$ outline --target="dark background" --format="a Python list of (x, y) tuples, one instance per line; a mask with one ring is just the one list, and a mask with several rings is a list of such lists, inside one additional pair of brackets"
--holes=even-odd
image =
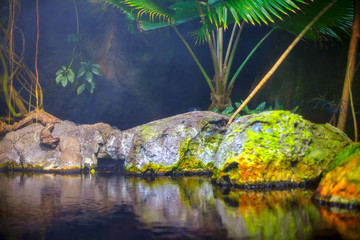
[[(167, 28), (143, 33), (136, 30), (132, 34), (128, 29), (125, 17), (120, 10), (100, 1), (92, 0), (77, 0), (76, 4), (78, 8), (82, 50), (86, 59), (99, 64), (104, 75), (96, 78), (96, 88), (93, 94), (85, 92), (78, 97), (75, 85), (64, 88), (55, 82), (55, 73), (63, 65), (68, 66), (71, 60), (74, 45), (68, 43), (66, 39), (68, 35), (76, 32), (76, 19), (73, 0), (39, 0), (40, 22), (39, 57), (38, 63), (40, 83), (44, 92), (44, 110), (60, 118), (80, 123), (106, 122), (121, 129), (125, 129), (154, 120), (194, 110), (207, 110), (210, 104), (210, 89), (187, 49), (172, 29)], [(287, 110), (301, 104), (299, 113), (308, 119), (319, 123), (328, 122), (331, 117), (331, 109), (321, 108), (314, 99), (322, 95), (329, 101), (340, 99), (345, 72), (348, 38), (341, 42), (320, 43), (307, 40), (300, 42), (259, 94), (249, 104), (249, 108), (254, 108), (263, 101), (267, 101), (267, 106), (274, 104), (276, 98)], [(236, 81), (231, 98), (235, 102), (245, 99), (250, 91), (271, 67), (295, 37), (284, 31), (278, 30), (265, 41), (245, 67)], [(17, 15), (16, 24), (24, 32), (26, 41), (26, 61), (30, 69), (34, 69), (36, 30), (36, 18), (35, 1), (21, 1), (21, 10)], [(237, 51), (236, 60), (232, 69), (234, 72), (259, 40), (269, 31), (269, 27), (247, 25), (243, 31)], [(198, 22), (178, 26), (211, 77), (212, 65), (207, 45), (194, 45), (195, 41), (188, 34)], [(358, 92), (359, 86), (355, 78), (353, 90)], [(77, 69), (78, 65), (75, 60), (72, 69)], [(226, 33), (231, 34), (231, 28)], [(359, 99), (355, 97), (357, 105)]]

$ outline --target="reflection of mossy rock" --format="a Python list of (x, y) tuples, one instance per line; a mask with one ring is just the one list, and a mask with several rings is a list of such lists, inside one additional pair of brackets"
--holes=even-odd
[(228, 232), (228, 237), (231, 239), (241, 236), (245, 239), (309, 239), (313, 231), (313, 222), (317, 222), (317, 227), (319, 227), (321, 218), (317, 208), (311, 201), (311, 191), (307, 190), (297, 189), (289, 191), (258, 191), (233, 189), (229, 192), (222, 193), (218, 188), (214, 188), (214, 194), (216, 198), (216, 204), (221, 220)]
[(246, 116), (239, 119), (232, 123), (224, 137), (216, 155), (215, 164), (216, 169), (212, 178), (218, 183), (242, 185), (251, 185), (281, 183), (294, 184), (306, 182), (318, 178), (327, 168), (339, 150), (350, 143), (351, 141), (346, 135), (329, 124), (321, 125), (314, 124), (304, 119), (300, 116), (286, 111), (270, 111), (259, 114)]
[(332, 165), (330, 165), (330, 170), (322, 179), (315, 193), (315, 198), (320, 201), (337, 203), (344, 204), (353, 204), (360, 205), (360, 143), (356, 143), (349, 146), (343, 149), (336, 157)]
[(189, 172), (210, 172), (213, 168), (213, 161), (224, 132), (227, 118), (219, 114), (211, 112), (191, 112), (179, 115), (155, 121), (138, 127), (134, 135), (126, 164), (126, 170), (130, 173), (149, 173), (160, 174), (182, 172), (180, 173)]
[(326, 222), (327, 226), (335, 227), (338, 232), (341, 236), (341, 239), (354, 240), (360, 240), (360, 228), (359, 230), (360, 222), (360, 215), (359, 211), (355, 211), (346, 209), (334, 208), (320, 208), (321, 217)]

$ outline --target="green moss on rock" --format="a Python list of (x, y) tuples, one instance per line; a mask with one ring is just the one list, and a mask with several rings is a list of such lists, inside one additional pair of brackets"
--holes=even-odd
[(213, 178), (218, 183), (242, 185), (255, 184), (266, 184), (270, 182), (283, 182), (298, 183), (310, 181), (319, 177), (327, 168), (339, 150), (349, 144), (350, 140), (345, 136), (337, 131), (326, 125), (317, 125), (305, 120), (301, 116), (285, 111), (272, 111), (254, 115), (248, 116), (233, 123), (226, 134), (216, 157), (216, 171), (214, 171)]
[(347, 204), (353, 204), (360, 205), (360, 143), (355, 143), (345, 148), (337, 155), (335, 159), (330, 166), (328, 171), (322, 179), (317, 189), (314, 194), (315, 198), (320, 201), (336, 203)]

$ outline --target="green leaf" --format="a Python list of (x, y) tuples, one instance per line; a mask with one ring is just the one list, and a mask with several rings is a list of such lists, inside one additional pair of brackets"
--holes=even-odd
[(60, 75), (57, 75), (56, 80), (57, 85), (62, 79), (63, 75), (62, 74), (58, 74)]
[(86, 62), (82, 62), (84, 61), (80, 62), (80, 65), (86, 67), (87, 68), (88, 67), (88, 63)]
[(231, 112), (235, 109), (231, 106), (229, 106), (224, 109), (226, 110), (223, 110), (221, 114), (226, 116), (231, 115)]
[(275, 105), (274, 109), (276, 110), (280, 110), (280, 105), (278, 100), (276, 98), (275, 100)]
[(62, 69), (65, 71), (68, 69), (64, 66), (62, 66)]
[(296, 113), (298, 110), (299, 106), (296, 106), (295, 108), (291, 110), (292, 113)]
[(83, 76), (85, 74), (86, 70), (86, 65), (85, 67), (82, 63), (78, 70), (77, 78), (79, 78)]
[(214, 111), (212, 112), (219, 113), (218, 107), (217, 109), (216, 107), (211, 110)]
[(238, 102), (233, 103), (235, 104), (236, 108), (238, 108), (242, 105), (240, 104), (242, 103)]
[(261, 103), (257, 106), (255, 110), (256, 112), (260, 112), (264, 111), (266, 104), (266, 102), (263, 102)]
[(91, 63), (90, 68), (95, 68), (100, 69), (100, 65), (98, 64), (92, 64)]
[(63, 74), (64, 70), (58, 70), (56, 73), (56, 75), (58, 75)]
[(90, 83), (90, 88), (89, 86), (88, 90), (92, 95), (93, 93), (95, 88), (95, 84), (96, 85), (94, 81), (93, 81), (91, 82)]
[(93, 80), (93, 76), (92, 72), (88, 71), (87, 70), (85, 77), (85, 78), (90, 84)]
[(96, 85), (95, 81), (91, 81), (93, 82), (90, 82), (91, 87), (94, 91)]
[(80, 85), (77, 90), (77, 94), (79, 95), (83, 92), (85, 88), (85, 84), (84, 83)]
[(61, 83), (64, 88), (66, 87), (68, 80), (66, 76), (62, 76), (61, 79)]
[(73, 83), (75, 79), (75, 74), (72, 69), (69, 69), (69, 71), (67, 77), (70, 83)]
[(100, 70), (100, 66), (97, 64), (92, 64), (90, 68), (91, 70), (95, 75), (102, 76), (102, 72)]

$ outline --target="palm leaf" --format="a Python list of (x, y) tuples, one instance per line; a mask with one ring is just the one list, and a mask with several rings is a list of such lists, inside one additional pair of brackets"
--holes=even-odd
[(208, 15), (209, 18), (212, 22), (215, 19), (219, 19), (222, 24), (226, 23), (226, 16), (218, 9), (228, 9), (232, 16), (236, 21), (239, 25), (241, 19), (245, 20), (248, 23), (254, 24), (256, 23), (260, 24), (262, 22), (268, 25), (268, 21), (274, 22), (274, 17), (282, 19), (281, 14), (287, 15), (289, 11), (290, 12), (294, 12), (300, 9), (295, 3), (306, 3), (306, 0), (240, 0), (228, 0), (226, 1), (211, 1), (210, 7), (210, 11)]
[[(173, 12), (172, 18), (171, 19), (171, 24), (176, 25), (177, 25), (189, 22), (196, 19), (200, 18), (198, 10), (195, 2), (193, 1), (179, 1), (169, 6), (168, 9)], [(140, 26), (141, 30), (150, 30), (169, 26), (170, 22), (168, 20), (167, 22), (163, 21), (155, 21), (143, 20), (141, 21), (140, 22)], [(207, 11), (206, 6), (202, 6), (201, 5), (203, 13)]]
[(163, 21), (171, 18), (174, 13), (171, 9), (167, 8), (163, 3), (170, 2), (176, 2), (175, 0), (171, 1), (147, 0), (105, 0), (115, 6), (116, 6), (122, 10), (126, 13), (139, 20), (146, 18), (142, 18), (148, 15), (148, 19), (152, 21), (159, 20)]
[[(336, 3), (312, 26), (310, 30), (305, 36), (306, 37), (313, 40), (316, 39), (324, 40), (332, 37), (341, 40), (341, 37), (345, 35), (346, 37), (350, 32), (350, 28), (352, 24), (354, 15), (353, 0), (341, 0)], [(301, 8), (302, 11), (295, 14), (291, 14), (282, 21), (276, 21), (276, 25), (285, 30), (297, 36), (301, 31), (317, 14), (322, 9), (328, 4), (328, 0), (317, 0)]]

